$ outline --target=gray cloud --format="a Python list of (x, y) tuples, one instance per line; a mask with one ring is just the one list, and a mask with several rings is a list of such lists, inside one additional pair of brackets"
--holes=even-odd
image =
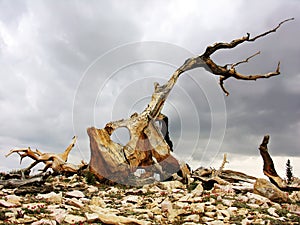
[[(0, 116), (1, 126), (0, 130), (1, 168), (13, 168), (17, 162), (17, 157), (3, 160), (3, 154), (13, 147), (35, 147), (42, 150), (58, 152), (66, 147), (74, 134), (79, 136), (79, 144), (72, 154), (71, 159), (76, 160), (83, 158), (89, 161), (89, 146), (85, 128), (92, 125), (102, 126), (112, 118), (120, 119), (133, 111), (142, 109), (153, 89), (153, 81), (157, 80), (162, 83), (171, 76), (174, 66), (145, 63), (129, 66), (117, 72), (104, 88), (105, 92), (98, 98), (100, 82), (107, 77), (111, 67), (123, 64), (110, 58), (102, 68), (94, 68), (92, 80), (88, 81), (89, 87), (85, 89), (80, 89), (82, 82), (86, 81), (83, 75), (96, 59), (108, 51), (126, 43), (140, 41), (159, 41), (177, 45), (201, 55), (206, 46), (218, 41), (229, 41), (242, 36), (249, 32), (254, 35), (272, 28), (284, 19), (298, 16), (300, 12), (300, 5), (298, 1), (257, 1), (208, 2), (190, 1), (188, 5), (185, 1), (153, 1), (149, 2), (131, 1), (124, 2), (116, 1), (67, 1), (62, 3), (50, 1), (0, 1), (0, 101), (1, 111)], [(284, 25), (278, 32), (253, 43), (248, 43), (235, 49), (220, 52), (213, 57), (220, 64), (232, 63), (243, 59), (260, 50), (261, 54), (246, 64), (240, 66), (239, 71), (247, 74), (273, 71), (278, 61), (282, 62), (281, 70), (282, 75), (269, 79), (252, 82), (228, 80), (225, 85), (232, 95), (224, 98), (213, 76), (202, 69), (198, 69), (182, 76), (170, 96), (164, 110), (170, 119), (171, 137), (178, 147), (174, 152), (184, 158), (192, 157), (207, 163), (218, 152), (229, 152), (247, 155), (257, 155), (257, 148), (263, 135), (267, 133), (271, 135), (270, 149), (273, 155), (299, 156), (300, 115), (299, 66), (299, 19)], [(185, 61), (185, 56), (175, 55), (171, 51), (163, 53), (177, 65)], [(135, 51), (126, 53), (137, 57), (151, 52), (148, 48), (148, 52)], [(222, 104), (226, 104), (227, 114), (224, 114)], [(158, 51), (153, 55), (163, 55)], [(225, 128), (225, 138), (221, 138)], [(225, 116), (226, 126), (222, 121)]]

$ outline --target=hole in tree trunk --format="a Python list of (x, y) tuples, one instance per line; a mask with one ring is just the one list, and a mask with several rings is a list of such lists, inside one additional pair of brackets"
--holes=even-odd
[(111, 136), (111, 140), (124, 146), (129, 142), (130, 138), (130, 134), (129, 130), (125, 127), (121, 127), (119, 128), (118, 128), (113, 132)]

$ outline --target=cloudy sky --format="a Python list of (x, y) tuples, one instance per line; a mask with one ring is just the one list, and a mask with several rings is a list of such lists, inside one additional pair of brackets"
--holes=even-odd
[[(230, 163), (227, 168), (240, 170), (256, 175), (261, 174), (262, 163), (257, 149), (264, 135), (268, 133), (271, 137), (269, 148), (279, 172), (284, 170), (285, 161), (289, 158), (294, 169), (294, 173), (299, 176), (300, 144), (300, 45), (299, 41), (300, 37), (300, 2), (296, 0), (210, 1), (184, 0), (160, 1), (101, 1), (20, 1), (0, 0), (0, 122), (0, 171), (20, 168), (18, 155), (13, 155), (8, 158), (3, 157), (11, 149), (17, 147), (30, 147), (49, 152), (62, 152), (76, 134), (79, 143), (70, 155), (70, 161), (77, 162), (81, 159), (89, 161), (89, 145), (86, 128), (92, 126), (101, 128), (109, 121), (128, 117), (134, 111), (140, 112), (148, 104), (155, 80), (162, 84), (171, 76), (172, 72), (190, 56), (203, 53), (207, 45), (220, 41), (227, 41), (244, 36), (247, 32), (256, 35), (274, 27), (281, 21), (294, 16), (294, 21), (285, 24), (275, 33), (253, 43), (247, 43), (235, 49), (221, 51), (213, 57), (220, 64), (232, 63), (244, 59), (258, 51), (262, 53), (246, 64), (239, 65), (238, 70), (246, 74), (270, 72), (276, 68), (277, 62), (281, 61), (281, 75), (270, 79), (253, 81), (237, 81), (229, 79), (225, 84), (230, 93), (230, 97), (225, 97), (218, 86), (216, 78), (208, 72), (201, 69), (197, 69), (182, 76), (167, 101), (163, 112), (169, 116), (171, 137), (175, 146), (175, 155), (197, 167), (202, 165), (218, 167), (223, 153), (227, 152)], [(126, 141), (126, 135), (121, 133), (115, 137), (119, 142)], [(31, 160), (25, 160), (24, 165), (29, 164)]]

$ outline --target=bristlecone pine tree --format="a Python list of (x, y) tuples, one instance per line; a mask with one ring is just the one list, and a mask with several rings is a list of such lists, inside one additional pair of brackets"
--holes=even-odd
[(286, 165), (286, 171), (287, 183), (290, 184), (291, 184), (293, 176), (292, 169), (292, 167), (290, 163), (290, 161), (288, 158)]

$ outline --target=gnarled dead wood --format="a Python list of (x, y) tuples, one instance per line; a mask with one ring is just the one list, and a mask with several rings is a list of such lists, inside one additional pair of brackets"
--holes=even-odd
[[(169, 94), (176, 83), (180, 75), (187, 71), (197, 68), (203, 68), (207, 70), (211, 73), (220, 77), (220, 85), (225, 94), (230, 95), (224, 86), (224, 81), (232, 77), (236, 79), (247, 80), (253, 80), (272, 77), (280, 74), (280, 64), (279, 62), (276, 69), (273, 73), (246, 75), (236, 72), (236, 68), (239, 64), (247, 62), (251, 58), (258, 54), (258, 53), (240, 62), (224, 66), (220, 66), (211, 59), (212, 55), (219, 50), (226, 49), (231, 49), (245, 42), (252, 42), (269, 34), (276, 31), (283, 23), (294, 19), (292, 18), (283, 21), (275, 28), (251, 38), (248, 32), (246, 36), (234, 40), (229, 43), (220, 42), (206, 48), (205, 52), (201, 55), (187, 59), (173, 74), (166, 84), (161, 85), (155, 83), (151, 101), (141, 114), (135, 113), (129, 118), (107, 123), (103, 129), (97, 129), (93, 127), (87, 130), (90, 139), (91, 157), (89, 165), (92, 172), (99, 178), (106, 178), (121, 181), (126, 180), (128, 176), (138, 168), (142, 167), (149, 170), (154, 170), (158, 167), (154, 166), (157, 162), (161, 167), (163, 172), (167, 174), (177, 172), (180, 168), (178, 161), (171, 155), (171, 151), (172, 147), (167, 137), (159, 127), (154, 123), (158, 120), (162, 120), (167, 117), (160, 113)], [(129, 130), (130, 136), (130, 140), (124, 145), (113, 142), (110, 137), (114, 131), (121, 127), (125, 127)], [(160, 176), (165, 178), (165, 175)]]
[(269, 178), (272, 183), (276, 185), (280, 188), (286, 188), (287, 184), (286, 183), (277, 173), (272, 159), (268, 151), (268, 149), (267, 144), (268, 146), (270, 136), (269, 135), (265, 135), (261, 144), (259, 147), (260, 153), (262, 157), (263, 161), (263, 173)]
[(286, 181), (279, 176), (276, 171), (275, 168), (273, 161), (269, 153), (267, 144), (268, 145), (270, 137), (269, 135), (265, 135), (262, 142), (259, 147), (260, 153), (262, 157), (263, 161), (263, 173), (270, 179), (271, 183), (272, 183), (282, 190), (285, 191), (296, 191), (300, 190), (300, 187), (296, 187), (288, 186)]
[(64, 172), (75, 173), (77, 172), (84, 167), (88, 165), (82, 161), (81, 164), (77, 165), (72, 164), (67, 162), (68, 156), (70, 152), (75, 145), (77, 139), (76, 136), (74, 136), (71, 143), (66, 149), (63, 153), (43, 153), (37, 149), (35, 151), (30, 148), (13, 149), (5, 156), (7, 157), (12, 154), (15, 153), (19, 154), (20, 158), (20, 163), (22, 162), (23, 158), (27, 157), (31, 158), (35, 161), (28, 167), (23, 170), (24, 172), (28, 171), (39, 163), (41, 162), (45, 164), (45, 166), (42, 171), (44, 172), (48, 169), (50, 168), (55, 172), (63, 173)]

